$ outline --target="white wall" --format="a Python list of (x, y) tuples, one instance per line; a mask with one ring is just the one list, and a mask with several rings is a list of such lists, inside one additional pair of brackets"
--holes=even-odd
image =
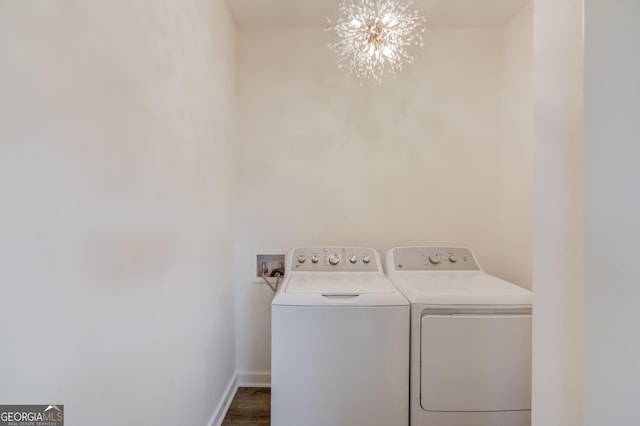
[[(238, 32), (238, 104), (236, 274), (237, 358), (239, 371), (270, 371), (270, 290), (264, 285), (249, 283), (250, 255), (253, 248), (290, 248), (300, 245), (359, 245), (376, 247), (382, 255), (390, 246), (416, 244), (449, 244), (473, 247), (486, 270), (499, 276), (503, 275), (523, 286), (530, 286), (530, 251), (531, 231), (527, 216), (510, 222), (505, 230), (503, 219), (513, 212), (505, 209), (515, 198), (519, 204), (513, 211), (524, 211), (529, 206), (531, 157), (527, 147), (526, 123), (503, 130), (504, 107), (526, 98), (526, 89), (510, 98), (502, 96), (506, 87), (525, 83), (528, 77), (517, 78), (514, 73), (526, 66), (526, 59), (504, 51), (509, 43), (528, 47), (517, 22), (510, 31), (518, 34), (518, 39), (507, 43), (503, 29), (443, 29), (426, 31), (424, 50), (417, 52), (416, 62), (395, 78), (391, 75), (380, 85), (368, 83), (361, 85), (336, 67), (336, 55), (325, 46), (332, 36), (321, 29), (244, 29)], [(510, 137), (507, 150), (502, 136), (509, 131)], [(520, 259), (516, 269), (508, 265), (511, 259)], [(512, 74), (508, 84), (503, 81), (502, 73)], [(504, 57), (513, 63), (507, 68)]]
[(501, 249), (499, 274), (504, 279), (514, 282), (531, 289), (532, 259), (532, 206), (533, 147), (533, 2), (530, 2), (506, 24), (502, 32), (503, 52), (501, 82), (501, 156), (500, 161), (501, 173), (499, 193), (501, 197), (500, 214), (500, 243)]
[(640, 28), (637, 21), (640, 16), (640, 3), (636, 1), (586, 0), (585, 5), (585, 247), (585, 402), (585, 425), (592, 426), (607, 424), (626, 425), (640, 424), (637, 398), (640, 393), (640, 341), (637, 330), (638, 302), (640, 298), (638, 251), (640, 244), (640, 200), (637, 195), (637, 183), (640, 179), (638, 163), (640, 152), (638, 137), (640, 133), (640, 87), (637, 82), (640, 71)]
[(533, 272), (534, 304), (533, 329), (533, 368), (532, 421), (534, 426), (570, 426), (583, 424), (583, 226), (583, 82), (582, 0), (534, 0), (534, 225)]
[(234, 312), (231, 273), (233, 162), (235, 30), (222, 1), (56, 1), (36, 2), (0, 0), (0, 237), (0, 378), (0, 403), (64, 403), (68, 425), (206, 424), (234, 373)]

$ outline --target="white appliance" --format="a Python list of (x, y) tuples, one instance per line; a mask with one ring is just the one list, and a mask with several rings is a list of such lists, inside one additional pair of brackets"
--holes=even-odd
[(471, 250), (464, 248), (440, 247), (401, 247), (388, 250), (386, 258), (386, 267), (389, 278), (411, 302), (410, 426), (529, 426), (531, 422), (531, 292), (485, 273), (478, 264)]
[(409, 303), (384, 276), (379, 256), (375, 250), (367, 248), (322, 247), (318, 248), (297, 248), (288, 253), (285, 278), (272, 303), (272, 361), (271, 426), (395, 426), (408, 425), (409, 348)]

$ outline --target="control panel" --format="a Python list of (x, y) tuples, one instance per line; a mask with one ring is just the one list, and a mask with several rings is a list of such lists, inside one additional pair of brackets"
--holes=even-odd
[(370, 248), (323, 247), (319, 248), (298, 248), (293, 251), (291, 271), (336, 272), (359, 272), (366, 271), (375, 272), (380, 270), (375, 250)]
[(404, 247), (394, 249), (393, 254), (393, 260), (394, 266), (397, 271), (462, 271), (467, 270), (472, 271), (480, 269), (470, 249), (466, 248), (442, 247)]

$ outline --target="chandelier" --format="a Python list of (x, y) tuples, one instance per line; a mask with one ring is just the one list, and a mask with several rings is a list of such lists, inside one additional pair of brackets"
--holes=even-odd
[(424, 29), (425, 18), (419, 15), (417, 10), (407, 13), (408, 8), (413, 5), (413, 0), (403, 3), (397, 0), (341, 0), (338, 9), (341, 15), (334, 25), (329, 19), (330, 28), (326, 31), (334, 31), (341, 40), (327, 46), (339, 54), (338, 68), (347, 68), (359, 78), (367, 78), (381, 83), (385, 71), (392, 73), (402, 70), (405, 64), (413, 63), (413, 57), (408, 54), (406, 48), (412, 45), (423, 46), (422, 34)]

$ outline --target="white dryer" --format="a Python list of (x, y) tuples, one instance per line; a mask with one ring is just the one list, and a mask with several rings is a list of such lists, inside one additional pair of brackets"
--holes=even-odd
[(369, 248), (322, 247), (318, 248), (297, 248), (288, 253), (286, 270), (287, 274), (272, 303), (272, 361), (271, 425), (276, 426), (398, 426), (408, 424), (409, 350), (409, 304), (399, 291), (385, 278), (378, 253)]
[(464, 248), (440, 247), (401, 247), (388, 250), (386, 258), (386, 267), (389, 278), (411, 302), (411, 323), (410, 426), (531, 426), (531, 341), (532, 295), (530, 291), (485, 273), (478, 264), (471, 250)]

